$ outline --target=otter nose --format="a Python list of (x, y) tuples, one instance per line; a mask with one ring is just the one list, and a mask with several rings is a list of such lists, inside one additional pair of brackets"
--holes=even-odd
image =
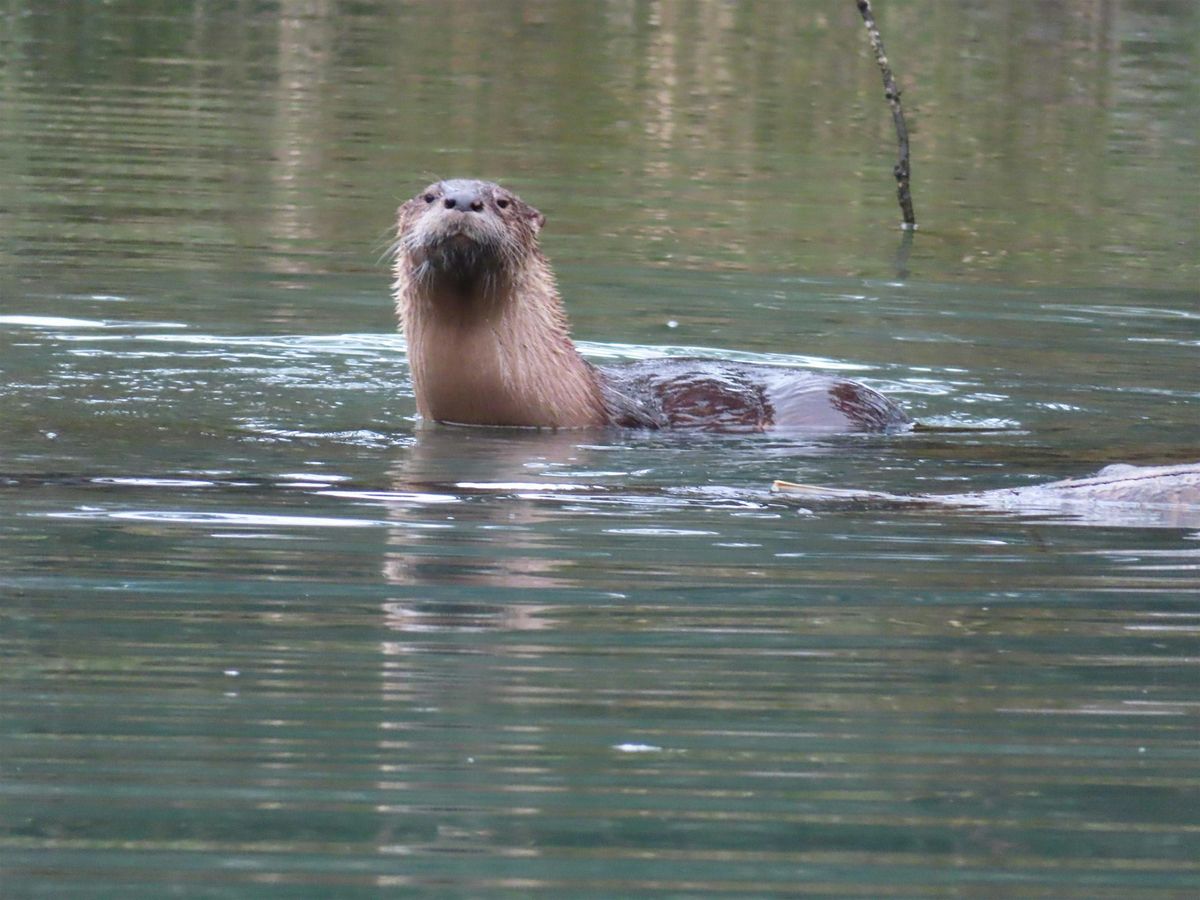
[(460, 190), (446, 195), (443, 199), (443, 206), (448, 209), (456, 209), (463, 212), (479, 212), (483, 210), (484, 206), (481, 195), (477, 191), (471, 190)]

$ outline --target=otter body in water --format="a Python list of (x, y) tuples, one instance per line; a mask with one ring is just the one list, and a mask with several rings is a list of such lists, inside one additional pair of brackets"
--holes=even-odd
[(655, 359), (622, 366), (595, 367), (584, 360), (573, 343), (553, 272), (539, 248), (538, 233), (545, 220), (541, 213), (498, 185), (473, 179), (437, 182), (399, 208), (394, 290), (398, 313), (406, 337), (418, 411), (424, 417), (448, 423), (566, 428), (603, 427), (676, 427), (760, 431), (775, 427), (828, 431), (883, 430), (908, 423), (901, 409), (878, 393), (856, 382), (783, 367), (691, 359)]

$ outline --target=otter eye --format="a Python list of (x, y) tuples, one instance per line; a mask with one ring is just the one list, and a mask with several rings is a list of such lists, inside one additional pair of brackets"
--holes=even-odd
[(427, 193), (422, 197), (426, 203), (433, 203), (436, 198), (433, 193)]
[(506, 208), (510, 205), (510, 201), (506, 198), (501, 198), (497, 200), (497, 206), (502, 209)]

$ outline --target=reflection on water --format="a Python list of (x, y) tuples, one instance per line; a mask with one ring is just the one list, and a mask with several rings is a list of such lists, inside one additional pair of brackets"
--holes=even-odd
[[(1195, 65), (1200, 23), (1193, 3), (1086, 0), (883, 4), (877, 10), (912, 111), (922, 229), (898, 269), (886, 113), (853, 6), (712, 2), (412, 4), (310, 2), (51, 5), (16, 0), (0, 13), (0, 841), (4, 896), (377, 896), (382, 888), (458, 896), (748, 895), (1182, 897), (1200, 892), (1199, 559), (1195, 528), (1067, 521), (973, 510), (804, 505), (770, 493), (775, 478), (907, 495), (1015, 488), (1091, 473), (1114, 461), (1154, 464), (1196, 459)], [(378, 255), (395, 201), (441, 173), (504, 177), (551, 215), (546, 234), (585, 353), (606, 363), (664, 353), (711, 354), (842, 372), (891, 393), (934, 432), (819, 437), (622, 432), (560, 433), (419, 427)]]
[[(890, 277), (896, 215), (890, 171), (894, 148), (874, 66), (853, 4), (627, 2), (442, 4), (337, 3), (290, 0), (261, 7), (193, 0), (148, 12), (129, 2), (108, 3), (82, 18), (68, 5), (13, 0), (0, 28), (6, 133), (0, 158), (9, 194), (0, 212), (3, 263), (63, 267), (270, 271), (283, 276), (369, 266), (396, 204), (435, 176), (465, 175), (508, 179), (550, 216), (553, 253), (625, 263)], [(919, 0), (877, 9), (912, 119), (916, 195), (924, 220), (908, 268), (933, 280), (961, 276), (998, 282), (1195, 286), (1198, 277), (1194, 62), (1200, 25), (1190, 0), (1014, 0), (956, 4)]]

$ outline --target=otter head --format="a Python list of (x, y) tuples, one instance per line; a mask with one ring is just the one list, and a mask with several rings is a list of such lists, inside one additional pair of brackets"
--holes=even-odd
[(504, 278), (539, 256), (537, 235), (544, 221), (542, 213), (495, 183), (475, 180), (454, 179), (434, 183), (399, 207), (397, 222), (396, 263), (397, 275), (414, 285), (439, 292), (448, 289), (458, 293), (472, 293), (480, 287), (499, 287)]

